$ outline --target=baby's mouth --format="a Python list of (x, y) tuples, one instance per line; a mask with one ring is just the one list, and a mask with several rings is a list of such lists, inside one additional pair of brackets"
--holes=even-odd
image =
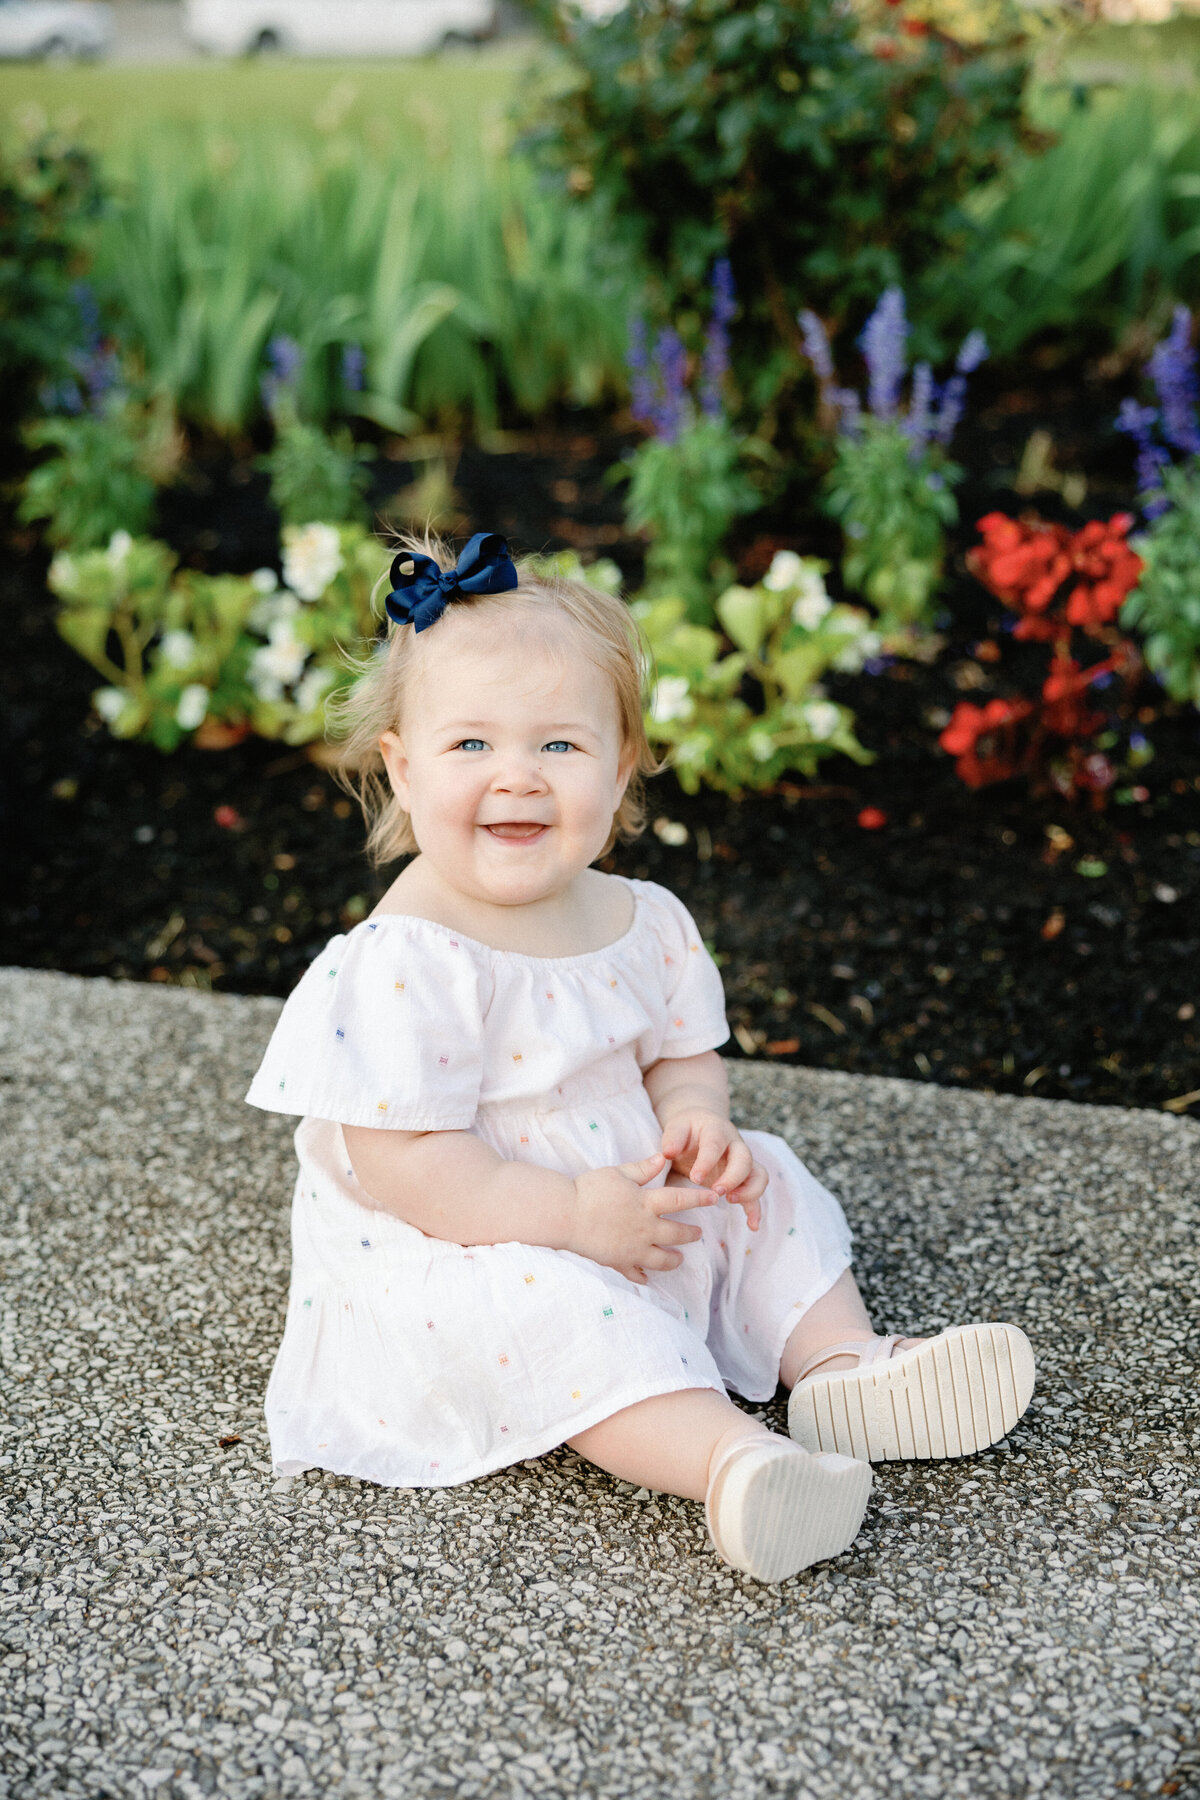
[(505, 841), (522, 842), (531, 842), (540, 837), (549, 828), (545, 825), (532, 821), (495, 822), (484, 827), (490, 834)]

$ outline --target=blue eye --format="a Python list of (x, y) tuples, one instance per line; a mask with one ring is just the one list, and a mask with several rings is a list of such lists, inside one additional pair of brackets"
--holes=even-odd
[(568, 751), (575, 747), (566, 740), (553, 740), (545, 745), (543, 748), (548, 751)]
[(486, 748), (484, 741), (478, 738), (469, 738), (460, 741), (456, 748), (469, 750), (482, 749)]

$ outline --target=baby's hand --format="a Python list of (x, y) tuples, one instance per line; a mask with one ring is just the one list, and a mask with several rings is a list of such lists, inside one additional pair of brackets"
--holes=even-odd
[(659, 1152), (637, 1163), (586, 1171), (574, 1181), (578, 1201), (569, 1249), (598, 1263), (614, 1268), (638, 1285), (646, 1285), (646, 1270), (668, 1270), (677, 1267), (683, 1258), (674, 1246), (692, 1242), (702, 1235), (699, 1228), (669, 1218), (671, 1213), (714, 1204), (711, 1190), (693, 1187), (651, 1188), (647, 1186), (663, 1169), (667, 1159)]
[(761, 1166), (755, 1163), (738, 1130), (726, 1116), (697, 1107), (677, 1114), (664, 1129), (660, 1146), (664, 1156), (670, 1159), (674, 1170), (694, 1183), (710, 1185), (716, 1194), (744, 1207), (750, 1229), (757, 1230), (761, 1220), (760, 1200), (769, 1179)]

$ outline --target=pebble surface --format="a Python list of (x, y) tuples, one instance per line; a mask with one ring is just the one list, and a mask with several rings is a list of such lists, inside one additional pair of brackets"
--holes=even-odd
[(842, 1198), (857, 1236), (857, 1271), (880, 1328), (930, 1332), (966, 1318), (1008, 1317), (1030, 1333), (1041, 1369), (1032, 1409), (1004, 1445), (965, 1462), (880, 1468), (863, 1531), (849, 1553), (777, 1587), (759, 1587), (716, 1561), (694, 1504), (630, 1490), (563, 1451), (453, 1491), (388, 1490), (315, 1472), (289, 1482), (271, 1474), (260, 1401), (285, 1311), (292, 1127), (241, 1104), (280, 1002), (0, 969), (3, 1440), (0, 1444), (0, 1795), (79, 1800), (229, 1796), (445, 1797), (555, 1795), (901, 1800), (1200, 1795), (1200, 1683), (1196, 1332), (1200, 1128), (1184, 1119), (746, 1063), (731, 1067), (738, 1116), (784, 1136)]

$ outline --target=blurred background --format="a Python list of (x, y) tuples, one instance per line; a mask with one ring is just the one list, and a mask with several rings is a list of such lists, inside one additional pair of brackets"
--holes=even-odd
[(328, 935), (361, 920), (393, 874), (363, 861), (361, 821), (331, 772), (338, 700), (378, 636), (387, 533), (430, 525), (455, 537), (483, 528), (630, 598), (655, 656), (648, 728), (673, 767), (654, 789), (651, 831), (606, 866), (665, 881), (687, 898), (724, 965), (736, 1053), (1186, 1112), (1200, 1102), (1194, 897), (1200, 889), (1200, 446), (1192, 315), (1200, 290), (1200, 6), (1151, 0), (1025, 5), (1009, 0), (605, 0), (583, 7), (484, 0), (0, 0), (0, 474), (6, 540), (2, 827), (18, 852), (1, 911), (5, 961), (214, 989), (286, 993)]

